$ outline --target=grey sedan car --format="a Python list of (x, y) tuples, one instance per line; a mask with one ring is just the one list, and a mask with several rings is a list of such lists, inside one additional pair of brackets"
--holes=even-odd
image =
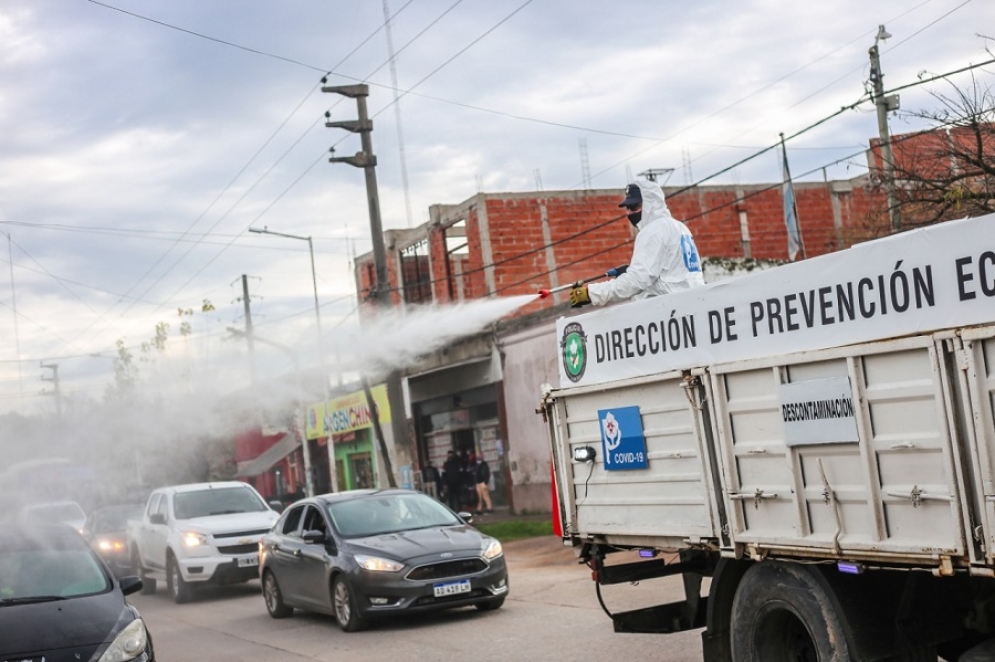
[(468, 522), (431, 497), (415, 491), (390, 488), (386, 490), (360, 490), (324, 495), (299, 501), (288, 507), (270, 533), (260, 541), (260, 572), (264, 601), (272, 618), (289, 617), (295, 608), (333, 615), (344, 631), (357, 631), (376, 618), (394, 614), (473, 606), (483, 611), (500, 608), (508, 593), (508, 574), (500, 541), (476, 531)]

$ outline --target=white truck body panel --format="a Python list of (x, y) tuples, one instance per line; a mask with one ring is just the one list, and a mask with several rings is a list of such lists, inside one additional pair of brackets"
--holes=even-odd
[[(939, 366), (932, 337), (927, 336), (803, 354), (778, 360), (761, 360), (716, 367), (708, 371), (724, 472), (733, 543), (762, 544), (766, 548), (836, 550), (851, 558), (888, 555), (957, 556), (965, 554), (964, 533), (960, 515), (960, 491), (954, 465), (944, 397), (945, 376)], [(791, 448), (785, 446), (777, 385), (828, 376), (848, 376), (857, 408), (858, 442), (804, 445)], [(835, 501), (827, 496), (827, 489), (836, 495)], [(753, 498), (758, 492), (771, 498)]]
[(965, 431), (969, 437), (974, 463), (973, 482), (977, 485), (976, 504), (983, 517), (981, 534), (977, 537), (982, 541), (985, 564), (995, 565), (995, 414), (995, 327), (967, 330), (962, 334), (963, 350), (958, 356), (962, 358), (967, 392), (964, 402), (964, 420), (969, 421)]

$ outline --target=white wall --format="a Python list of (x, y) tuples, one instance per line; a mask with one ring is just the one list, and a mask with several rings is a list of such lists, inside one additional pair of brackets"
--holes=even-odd
[(555, 322), (551, 322), (503, 337), (498, 341), (503, 357), (505, 408), (507, 423), (508, 460), (512, 475), (514, 507), (517, 512), (551, 512), (550, 445), (547, 426), (540, 415), (535, 413), (542, 396), (541, 385), (547, 383), (555, 387), (559, 384), (558, 360), (559, 356)]

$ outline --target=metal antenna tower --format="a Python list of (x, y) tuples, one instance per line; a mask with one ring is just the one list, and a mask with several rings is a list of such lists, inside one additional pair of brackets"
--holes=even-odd
[(579, 144), (581, 164), (582, 178), (585, 190), (591, 190), (591, 179), (587, 142), (586, 138), (583, 137), (579, 139)]
[(390, 14), (388, 0), (383, 0), (383, 9), (385, 21), (385, 30), (388, 49), (389, 63), (393, 92), (395, 114), (397, 131), (402, 183), (406, 210), (407, 227), (411, 229), (413, 220), (409, 190), (409, 185), (403, 134), (395, 52), (393, 44)]

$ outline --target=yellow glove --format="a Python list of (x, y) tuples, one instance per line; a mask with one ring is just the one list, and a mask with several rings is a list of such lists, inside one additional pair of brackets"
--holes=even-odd
[(570, 292), (569, 299), (570, 297), (571, 307), (581, 307), (591, 303), (587, 285), (583, 285), (578, 287), (573, 288)]

